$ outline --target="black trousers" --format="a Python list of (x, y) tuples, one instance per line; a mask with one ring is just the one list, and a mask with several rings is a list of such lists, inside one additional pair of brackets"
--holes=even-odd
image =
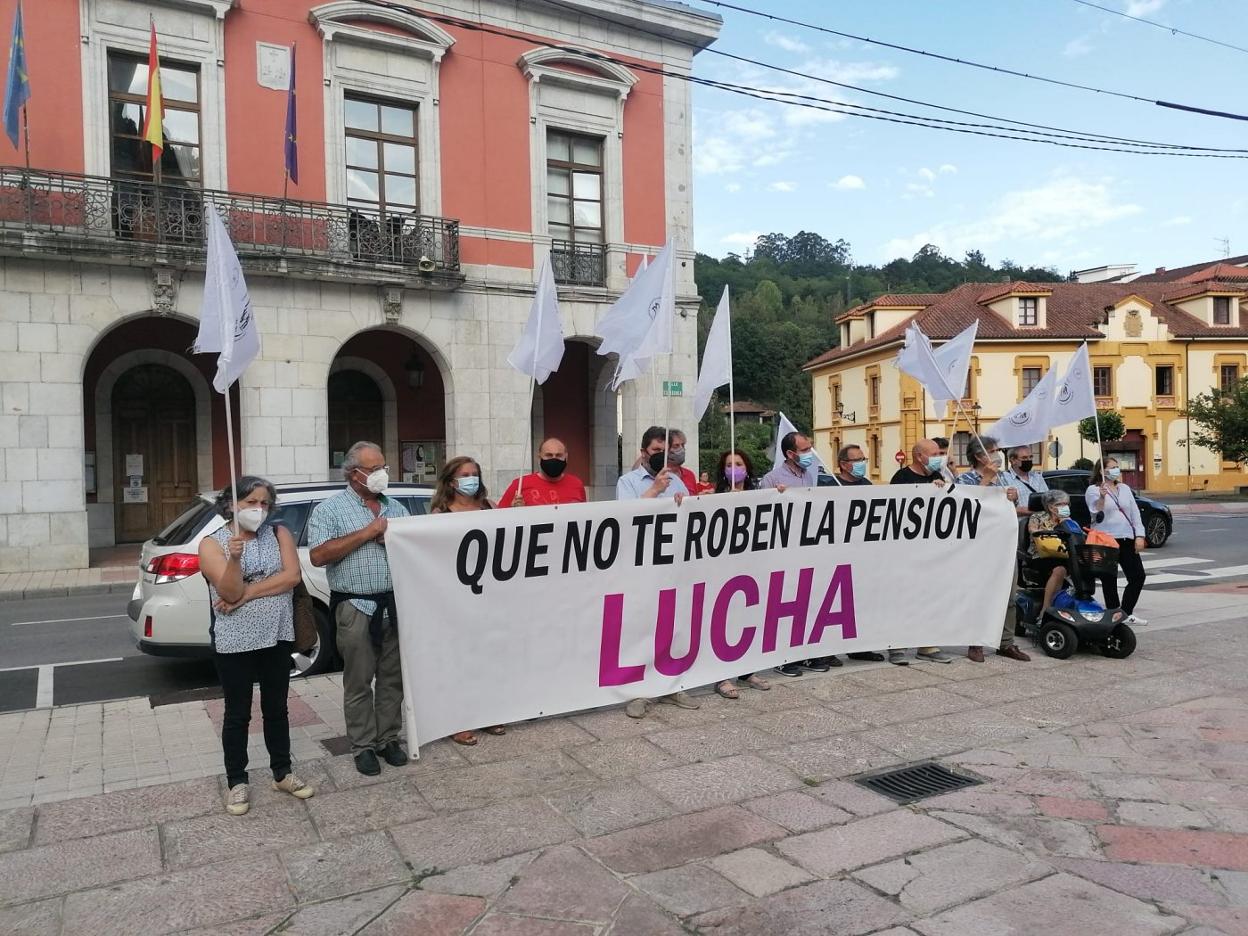
[(274, 647), (236, 653), (214, 653), (214, 659), (224, 694), (225, 707), (222, 731), (222, 742), (227, 780), (230, 787), (248, 782), (248, 739), (254, 684), (259, 683), (264, 738), (274, 780), (279, 781), (289, 774), (291, 766), (290, 735), (287, 707), (291, 662), (291, 643), (280, 641)]
[(1119, 607), (1127, 614), (1132, 614), (1144, 584), (1146, 573), (1139, 555), (1136, 551), (1134, 539), (1118, 539), (1119, 555), (1118, 560), (1119, 566), (1126, 575), (1127, 584), (1120, 603), (1117, 579), (1117, 570), (1104, 574), (1100, 578), (1106, 608), (1111, 610)]

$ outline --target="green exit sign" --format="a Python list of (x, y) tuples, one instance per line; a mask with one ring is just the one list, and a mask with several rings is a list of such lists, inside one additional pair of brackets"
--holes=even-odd
[(664, 396), (675, 397), (683, 397), (683, 381), (664, 381), (662, 385), (663, 389), (662, 391)]

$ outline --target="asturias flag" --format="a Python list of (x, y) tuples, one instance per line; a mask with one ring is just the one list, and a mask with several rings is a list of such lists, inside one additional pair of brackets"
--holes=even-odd
[(19, 112), (31, 96), (31, 92), (25, 50), (22, 6), (19, 0), (16, 11), (11, 43), (3, 111), (4, 128), (15, 149), (19, 141)]
[(296, 47), (292, 44), (290, 56), (290, 68), (285, 135), (285, 170), (291, 182), (298, 183), (297, 119), (296, 110)]
[(163, 98), (161, 86), (156, 32), (153, 19), (151, 26), (148, 68), (148, 89), (142, 138), (151, 144), (153, 167), (159, 165), (164, 146), (163, 129)]

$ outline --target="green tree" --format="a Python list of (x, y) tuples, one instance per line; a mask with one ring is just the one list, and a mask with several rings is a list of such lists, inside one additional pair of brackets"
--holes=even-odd
[(1098, 438), (1098, 431), (1097, 424), (1099, 419), (1099, 437), (1101, 442), (1110, 442), (1119, 440), (1124, 436), (1126, 430), (1124, 420), (1120, 414), (1112, 410), (1098, 411), (1097, 417), (1088, 417), (1081, 420), (1078, 426), (1079, 433), (1085, 440), (1095, 442)]
[(1195, 425), (1195, 431), (1181, 444), (1201, 446), (1221, 455), (1224, 460), (1248, 465), (1248, 376), (1224, 391), (1216, 390), (1200, 394), (1190, 400), (1184, 413)]

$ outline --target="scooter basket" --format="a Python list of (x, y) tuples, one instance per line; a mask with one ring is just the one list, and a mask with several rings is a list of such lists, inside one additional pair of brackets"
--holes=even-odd
[(1084, 543), (1078, 546), (1078, 557), (1083, 570), (1088, 574), (1094, 576), (1115, 572), (1118, 566), (1118, 548)]

